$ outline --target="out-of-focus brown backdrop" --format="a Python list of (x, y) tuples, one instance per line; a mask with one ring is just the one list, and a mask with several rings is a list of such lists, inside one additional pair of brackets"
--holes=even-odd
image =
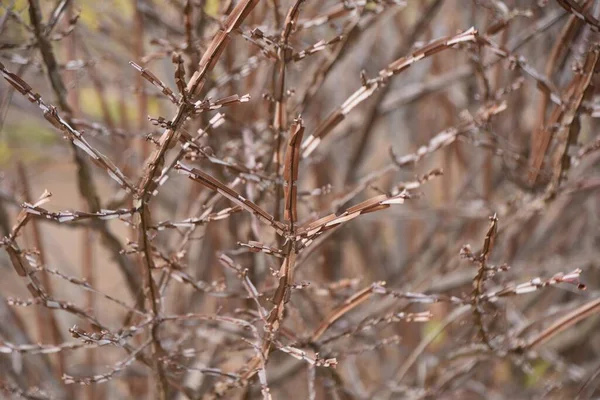
[[(294, 398), (345, 399), (440, 398), (594, 398), (598, 384), (598, 270), (600, 186), (598, 119), (599, 3), (592, 1), (441, 0), (271, 1), (19, 0), (0, 4), (0, 56), (4, 79), (0, 84), (0, 216), (4, 250), (0, 255), (0, 390), (9, 398)], [(221, 188), (176, 172), (176, 168), (195, 167), (266, 211), (263, 219)], [(76, 149), (77, 137), (43, 118), (48, 104), (88, 143)], [(113, 163), (139, 192), (129, 193), (105, 169)], [(28, 290), (29, 277), (18, 275), (15, 256), (40, 283), (44, 293)], [(296, 151), (289, 143), (297, 116), (302, 117), (303, 138)], [(183, 89), (208, 64), (199, 93)], [(143, 188), (150, 170), (153, 180), (169, 176), (155, 188)], [(53, 194), (40, 208), (32, 206), (46, 189)], [(297, 221), (287, 218), (292, 197), (297, 205)], [(288, 180), (296, 157), (298, 182)], [(23, 90), (14, 77), (20, 77), (32, 90)], [(333, 213), (329, 223), (310, 223)], [(169, 147), (164, 142), (171, 131), (176, 133)], [(173, 117), (184, 109), (188, 120)], [(286, 193), (295, 184), (298, 198)]]

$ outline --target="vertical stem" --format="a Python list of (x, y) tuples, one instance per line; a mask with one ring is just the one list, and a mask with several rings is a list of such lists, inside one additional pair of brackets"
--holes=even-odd
[(141, 264), (145, 265), (145, 270), (144, 274), (146, 298), (150, 304), (148, 305), (153, 318), (151, 330), (152, 346), (152, 355), (153, 367), (156, 373), (155, 379), (157, 394), (156, 399), (165, 400), (168, 398), (168, 385), (163, 367), (160, 358), (163, 352), (158, 335), (159, 325), (160, 301), (160, 292), (153, 278), (152, 273), (154, 266), (149, 235), (149, 230), (151, 223), (151, 215), (146, 203), (142, 204), (141, 221), (139, 225), (139, 239), (141, 254)]
[[(95, 280), (93, 270), (93, 235), (90, 227), (86, 226), (81, 233), (82, 260), (83, 274), (85, 280), (93, 287), (95, 287)], [(68, 81), (72, 89), (67, 91), (67, 99), (69, 104), (72, 108), (74, 115), (80, 114), (80, 100), (77, 85), (77, 71), (69, 71), (67, 77)], [(77, 55), (77, 51), (76, 32), (74, 31), (68, 36), (67, 43), (67, 56), (68, 60), (75, 60)], [(95, 350), (91, 350), (86, 353), (86, 365), (93, 371), (95, 370), (96, 360)], [(94, 295), (90, 290), (86, 294), (86, 307), (93, 315), (95, 306)], [(94, 386), (88, 385), (85, 389), (87, 399), (92, 400), (96, 400), (98, 391)], [(74, 16), (74, 5), (72, 1), (68, 6), (67, 11), (67, 15), (69, 20)], [(82, 209), (89, 211), (87, 203), (81, 198)]]
[[(36, 313), (38, 324), (39, 336), (41, 341), (56, 344), (61, 343), (63, 339), (58, 326), (54, 313), (40, 307), (36, 307)], [(30, 223), (34, 246), (38, 250), (40, 264), (45, 267), (47, 263), (46, 253), (38, 221), (32, 219)], [(32, 202), (29, 181), (23, 164), (20, 161), (17, 165), (17, 170), (22, 188), (23, 195), (26, 202)], [(56, 357), (58, 368), (56, 376), (60, 379), (65, 372), (65, 368), (66, 364), (63, 352), (57, 352)], [(39, 274), (43, 285), (49, 296), (52, 296), (53, 292), (51, 281), (47, 273), (40, 270)]]
[[(134, 38), (133, 43), (133, 57), (141, 66), (145, 65), (142, 61), (144, 54), (144, 38), (145, 30), (143, 14), (140, 8), (139, 0), (132, 0), (134, 8), (133, 33)], [(134, 129), (141, 133), (145, 131), (148, 111), (148, 97), (144, 88), (144, 79), (140, 74), (136, 74), (135, 86), (137, 93), (137, 117), (134, 123)], [(146, 270), (145, 264), (150, 261), (140, 258), (138, 264), (139, 272), (144, 278), (145, 296), (148, 296), (148, 286), (153, 284), (152, 277), (150, 269)], [(132, 145), (138, 148), (137, 153), (140, 159), (146, 159), (149, 153), (149, 144), (142, 136), (136, 144), (134, 138)], [(146, 247), (146, 235), (144, 231), (138, 232), (134, 226), (131, 226), (131, 236), (140, 235), (145, 241), (140, 241), (140, 245)], [(146, 391), (152, 387), (152, 383), (157, 377), (149, 375), (146, 384)], [(157, 386), (158, 396), (162, 396), (163, 390)], [(156, 348), (153, 343), (153, 359), (156, 354)], [(151, 335), (154, 337), (155, 331), (153, 326)], [(157, 379), (158, 385), (162, 379)], [(144, 340), (140, 336), (139, 341)], [(156, 368), (157, 364), (152, 366)], [(131, 198), (132, 204), (134, 200)], [(152, 360), (156, 363), (156, 359)]]
[[(141, 60), (144, 55), (144, 41), (145, 29), (143, 15), (140, 9), (138, 0), (132, 0), (135, 8), (134, 21), (134, 59), (143, 66)], [(144, 89), (144, 79), (140, 74), (136, 74), (136, 88), (138, 91), (137, 114), (137, 127), (141, 132), (146, 128), (148, 109), (148, 97)], [(142, 138), (140, 144), (140, 153), (143, 159), (147, 158), (149, 151), (149, 143)]]

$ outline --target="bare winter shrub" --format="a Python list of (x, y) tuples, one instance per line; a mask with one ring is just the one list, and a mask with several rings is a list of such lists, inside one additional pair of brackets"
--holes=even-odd
[(2, 177), (0, 191), (1, 263), (0, 274), (0, 391), (6, 398), (57, 399), (191, 398), (280, 399), (590, 398), (600, 395), (598, 261), (600, 254), (600, 137), (597, 133), (600, 3), (590, 0), (343, 0), (174, 0), (170, 1), (8, 0), (0, 5), (0, 100)]

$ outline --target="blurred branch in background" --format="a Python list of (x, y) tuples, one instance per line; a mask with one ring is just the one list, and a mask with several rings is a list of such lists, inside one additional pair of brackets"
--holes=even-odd
[(0, 259), (0, 392), (7, 398), (169, 399), (260, 398), (359, 399), (428, 398), (596, 398), (599, 392), (599, 281), (600, 157), (598, 78), (600, 7), (594, 1), (398, 0), (286, 0), (60, 1), (16, 0), (0, 4), (0, 219), (2, 255)]

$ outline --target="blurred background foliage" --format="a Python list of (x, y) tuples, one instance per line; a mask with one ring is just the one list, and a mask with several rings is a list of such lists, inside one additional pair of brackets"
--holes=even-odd
[[(316, 346), (341, 358), (338, 370), (317, 369), (318, 399), (423, 398), (475, 399), (530, 398), (592, 398), (596, 391), (600, 352), (599, 317), (595, 314), (533, 352), (518, 355), (516, 342), (537, 333), (573, 309), (599, 297), (600, 221), (598, 138), (598, 77), (595, 73), (576, 119), (579, 137), (569, 150), (575, 164), (554, 198), (544, 198), (553, 169), (546, 154), (537, 182), (527, 183), (537, 130), (547, 127), (556, 102), (569, 97), (569, 84), (581, 73), (584, 60), (598, 44), (598, 33), (554, 0), (305, 1), (299, 20), (312, 21), (339, 5), (357, 9), (327, 23), (294, 31), (290, 45), (296, 52), (344, 33), (344, 39), (305, 59), (288, 63), (285, 97), (288, 101), (288, 123), (302, 110), (307, 137), (361, 85), (361, 71), (374, 78), (387, 64), (441, 36), (451, 36), (472, 26), (510, 54), (501, 60), (485, 46), (460, 46), (426, 58), (387, 82), (386, 96), (370, 98), (347, 115), (301, 166), (299, 187), (303, 192), (299, 212), (304, 223), (389, 191), (396, 183), (413, 180), (438, 167), (445, 175), (426, 184), (407, 204), (364, 216), (334, 232), (304, 259), (296, 279), (311, 285), (294, 293), (285, 327), (299, 344), (334, 310), (361, 289), (380, 279), (399, 291), (471, 301), (477, 268), (459, 255), (467, 242), (478, 252), (484, 240), (491, 216), (498, 213), (500, 232), (489, 263), (511, 265), (511, 270), (491, 274), (485, 288), (490, 291), (580, 268), (587, 292), (561, 284), (485, 305), (485, 320), (500, 348), (492, 352), (484, 346), (473, 309), (448, 322), (457, 305), (446, 301), (421, 304), (381, 296), (369, 300), (332, 324), (327, 333), (340, 333), (367, 319), (390, 311), (433, 312), (425, 323), (398, 322)], [(175, 91), (173, 52), (182, 53), (188, 81), (236, 1), (72, 0), (50, 39), (80, 128), (92, 146), (108, 156), (136, 183), (143, 175), (144, 163), (164, 129), (148, 118), (171, 118), (176, 107), (129, 64), (130, 60), (147, 68)], [(223, 108), (227, 121), (200, 141), (204, 156), (189, 156), (186, 161), (228, 184), (242, 175), (230, 163), (274, 174), (273, 92), (276, 85), (276, 64), (262, 41), (279, 41), (283, 21), (276, 21), (275, 5), (283, 17), (294, 2), (263, 0), (235, 33), (208, 79), (203, 95), (213, 100), (235, 94), (252, 96), (250, 102)], [(228, 219), (202, 224), (192, 236), (179, 229), (158, 230), (153, 238), (161, 263), (178, 262), (177, 267), (210, 289), (202, 291), (180, 282), (165, 289), (166, 307), (172, 313), (232, 314), (253, 320), (254, 304), (246, 298), (220, 296), (219, 290), (244, 291), (236, 276), (219, 265), (218, 253), (230, 253), (266, 294), (276, 286), (277, 259), (243, 249), (239, 244), (262, 239), (268, 247), (281, 245), (264, 227), (246, 215), (232, 214)], [(4, 236), (16, 219), (28, 188), (34, 198), (47, 189), (54, 193), (49, 207), (52, 211), (85, 209), (71, 149), (36, 107), (3, 81), (0, 85), (0, 202), (9, 209)], [(98, 291), (132, 304), (135, 300), (103, 235), (111, 230), (120, 254), (133, 261), (138, 233), (129, 218), (108, 221), (105, 228), (40, 222), (47, 265), (70, 276), (87, 277)], [(175, 398), (206, 398), (219, 380), (210, 374), (198, 376), (193, 372), (207, 366), (238, 373), (247, 364), (247, 343), (212, 325), (192, 329), (183, 323), (164, 329), (175, 361), (186, 365), (172, 376), (192, 394)], [(0, 7), (0, 61), (31, 85), (50, 104), (58, 104), (29, 22), (29, 0), (3, 0)], [(38, 382), (61, 398), (142, 398), (152, 396), (152, 372), (139, 362), (107, 384), (84, 388), (64, 386), (57, 373), (60, 358), (25, 357), (25, 383)], [(152, 222), (177, 221), (200, 215), (211, 195), (206, 188), (174, 173), (153, 201)], [(277, 353), (269, 360), (268, 373), (275, 398), (307, 398), (310, 369), (302, 362)], [(68, 353), (64, 372), (84, 376), (100, 373), (124, 357), (120, 348), (105, 347)], [(397, 156), (412, 155), (496, 103), (505, 107), (495, 116), (462, 133), (457, 140), (398, 168)], [(132, 200), (99, 168), (91, 176), (103, 208), (127, 208)], [(242, 179), (237, 189), (276, 215), (278, 190), (267, 180)], [(116, 331), (128, 320), (128, 310), (98, 295), (84, 304)], [(2, 252), (0, 288), (2, 303), (31, 296)], [(50, 341), (31, 307), (0, 309), (21, 319), (32, 342)], [(53, 275), (52, 288), (63, 300), (83, 304), (83, 290)], [(216, 112), (201, 114), (185, 126), (184, 132), (195, 136)], [(83, 322), (69, 313), (55, 313), (65, 341), (70, 336), (66, 328)], [(248, 387), (234, 391), (231, 398), (261, 398), (260, 387), (254, 380)], [(45, 22), (60, 1), (41, 0)], [(193, 4), (192, 34), (186, 32), (184, 9)], [(38, 247), (29, 225), (22, 238), (29, 249)], [(600, 2), (581, 1), (594, 16), (600, 14)], [(16, 360), (3, 361), (0, 366), (14, 376)], [(312, 95), (308, 89), (323, 71), (324, 81)], [(409, 356), (424, 343), (413, 365)], [(544, 83), (557, 98), (547, 100)], [(567, 41), (563, 35), (569, 26), (575, 31)], [(198, 352), (184, 357), (184, 347)], [(588, 146), (589, 157), (578, 156)], [(487, 35), (491, 26), (503, 27)]]

